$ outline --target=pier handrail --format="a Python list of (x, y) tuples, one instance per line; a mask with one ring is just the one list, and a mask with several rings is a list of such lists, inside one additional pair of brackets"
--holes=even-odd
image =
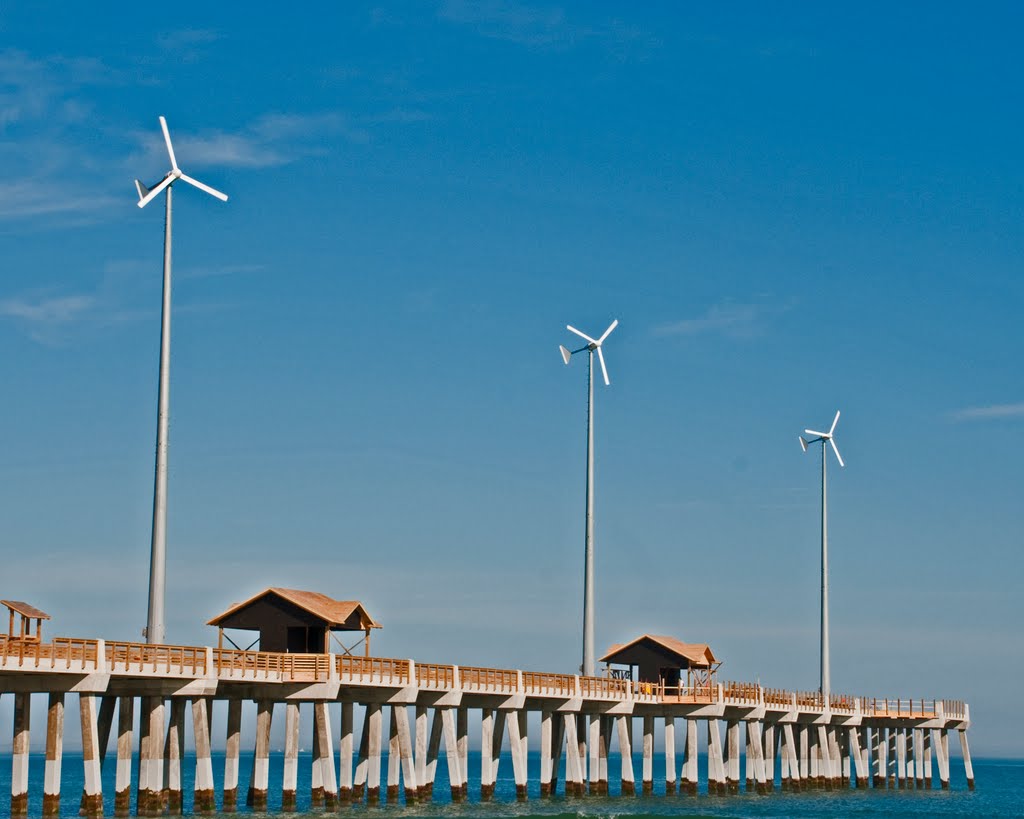
[(568, 674), (424, 663), (402, 659), (340, 655), (271, 652), (59, 637), (46, 644), (0, 634), (0, 669), (56, 671), (102, 671), (150, 676), (193, 677), (213, 676), (228, 680), (241, 679), (320, 682), (332, 679), (332, 671), (342, 682), (405, 686), (415, 684), (421, 688), (495, 693), (656, 703), (722, 703), (845, 713), (875, 718), (967, 720), (969, 711), (963, 700), (854, 697), (846, 694), (831, 694), (827, 702), (820, 692), (792, 691), (733, 681), (667, 686), (663, 683), (635, 682), (627, 678), (576, 676)]

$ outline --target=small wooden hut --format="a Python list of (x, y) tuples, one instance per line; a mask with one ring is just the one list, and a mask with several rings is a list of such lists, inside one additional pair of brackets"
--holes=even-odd
[(709, 645), (685, 643), (673, 637), (644, 634), (627, 643), (614, 645), (598, 660), (606, 664), (607, 673), (611, 676), (628, 678), (636, 681), (662, 685), (671, 688), (681, 685), (708, 684), (713, 673), (721, 663), (716, 658)]
[[(219, 627), (218, 646), (222, 648), (226, 629), (258, 631), (259, 635), (253, 645), (258, 644), (261, 651), (296, 653), (330, 653), (332, 632), (364, 632), (365, 655), (370, 657), (370, 634), (372, 629), (378, 629), (382, 626), (373, 620), (359, 601), (339, 601), (317, 592), (271, 587), (240, 603), (234, 604), (226, 611), (208, 621), (208, 625)], [(343, 653), (351, 653), (351, 649), (338, 641)]]
[[(0, 604), (6, 607), (9, 612), (9, 625), (6, 637), (11, 640), (20, 640), (26, 642), (41, 642), (41, 627), (42, 621), (51, 619), (48, 614), (25, 602), (9, 600), (0, 600)], [(19, 628), (15, 630), (15, 619), (17, 615), (21, 617)], [(35, 635), (32, 634), (31, 625), (31, 620), (35, 620)]]

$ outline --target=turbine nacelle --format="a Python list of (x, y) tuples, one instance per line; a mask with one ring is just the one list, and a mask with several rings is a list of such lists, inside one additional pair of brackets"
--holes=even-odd
[(177, 164), (165, 117), (161, 116), (159, 118), (171, 164), (171, 168), (159, 183), (150, 188), (136, 178), (135, 183), (139, 196), (138, 208), (143, 208), (166, 188), (179, 179), (223, 201), (229, 200), (227, 195), (183, 173)]
[(834, 431), (841, 413), (837, 411), (832, 424), (828, 432), (822, 432), (809, 429), (805, 429), (804, 433), (812, 437), (812, 440), (805, 440), (802, 436), (798, 436), (803, 450), (806, 454), (809, 444), (820, 442), (830, 444), (841, 467), (845, 465), (834, 440)]
[(598, 339), (594, 339), (570, 325), (566, 325), (568, 330), (585, 340), (588, 344), (576, 350), (570, 351), (565, 347), (560, 345), (560, 351), (566, 366), (570, 363), (571, 356), (586, 350), (592, 352), (596, 351), (606, 385), (611, 385), (601, 348), (602, 344), (619, 323), (616, 318)]

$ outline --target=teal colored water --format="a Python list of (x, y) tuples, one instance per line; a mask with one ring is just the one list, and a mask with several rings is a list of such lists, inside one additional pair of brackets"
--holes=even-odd
[[(516, 803), (511, 759), (507, 754), (502, 757), (494, 802), (481, 804), (478, 800), (479, 778), (471, 775), (468, 802), (451, 805), (444, 757), (439, 758), (434, 800), (431, 804), (407, 806), (402, 802), (371, 808), (363, 805), (343, 807), (342, 813), (360, 816), (427, 817), (517, 817), (521, 816), (580, 817), (706, 816), (711, 817), (944, 816), (1024, 816), (1024, 760), (977, 759), (974, 763), (977, 790), (968, 792), (961, 762), (953, 759), (951, 790), (912, 791), (862, 790), (784, 794), (778, 791), (766, 796), (742, 793), (726, 797), (708, 797), (704, 781), (699, 796), (664, 796), (663, 758), (655, 758), (655, 797), (586, 797), (574, 800), (559, 796), (540, 800), (538, 790), (539, 754), (530, 755), (530, 801)], [(81, 755), (69, 753), (64, 756), (61, 816), (77, 817), (82, 783)], [(40, 817), (44, 755), (33, 752), (30, 764), (30, 817)], [(0, 755), (0, 817), (9, 815), (11, 763), (9, 755)], [(298, 797), (300, 815), (309, 812), (310, 754), (300, 757)], [(281, 754), (271, 756), (270, 813), (279, 810), (282, 775)], [(108, 764), (103, 776), (107, 815), (113, 813), (113, 764)], [(194, 760), (189, 756), (183, 765), (186, 813), (190, 807)], [(619, 759), (609, 759), (610, 787), (614, 793), (618, 788)], [(240, 794), (244, 797), (252, 754), (241, 759), (242, 780)], [(213, 755), (218, 798), (223, 767), (223, 755)], [(471, 754), (470, 771), (479, 771), (479, 754)], [(387, 772), (387, 758), (382, 761), (382, 777)], [(640, 772), (640, 759), (634, 760), (634, 771)], [(239, 813), (252, 814), (244, 808)]]

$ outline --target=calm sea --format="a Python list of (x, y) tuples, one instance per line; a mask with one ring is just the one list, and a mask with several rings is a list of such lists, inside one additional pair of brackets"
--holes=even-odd
[[(703, 781), (700, 796), (663, 796), (664, 758), (655, 758), (655, 797), (587, 797), (572, 800), (559, 796), (540, 800), (538, 792), (539, 753), (530, 755), (530, 801), (515, 803), (511, 759), (507, 754), (502, 756), (495, 800), (484, 805), (477, 801), (479, 778), (470, 777), (470, 801), (453, 805), (450, 801), (444, 756), (438, 760), (434, 803), (407, 807), (401, 802), (377, 807), (349, 806), (342, 809), (343, 814), (403, 817), (516, 817), (520, 816), (587, 817), (703, 816), (714, 817), (950, 816), (1024, 816), (1024, 760), (976, 759), (974, 763), (977, 790), (967, 792), (961, 760), (952, 760), (951, 790), (912, 791), (858, 790), (816, 793), (756, 795), (741, 794), (727, 797), (707, 797)], [(62, 768), (63, 782), (62, 816), (77, 817), (82, 783), (81, 755), (66, 752)], [(33, 753), (30, 765), (30, 817), (40, 817), (44, 760), (42, 753)], [(11, 756), (0, 754), (0, 816), (9, 816)], [(298, 798), (300, 814), (309, 812), (310, 754), (300, 757)], [(283, 760), (278, 752), (271, 758), (270, 800), (271, 814), (279, 810)], [(103, 776), (107, 815), (113, 811), (113, 760), (110, 756)], [(186, 813), (190, 805), (194, 760), (189, 756), (183, 765)], [(616, 757), (609, 758), (610, 787), (617, 792), (619, 761)], [(218, 798), (223, 767), (223, 755), (214, 754), (214, 769)], [(252, 754), (241, 759), (243, 801)], [(470, 771), (479, 771), (479, 754), (471, 754)], [(634, 771), (639, 774), (640, 758), (634, 761)], [(386, 757), (382, 765), (382, 777), (387, 771)], [(699, 770), (706, 769), (702, 758)]]

